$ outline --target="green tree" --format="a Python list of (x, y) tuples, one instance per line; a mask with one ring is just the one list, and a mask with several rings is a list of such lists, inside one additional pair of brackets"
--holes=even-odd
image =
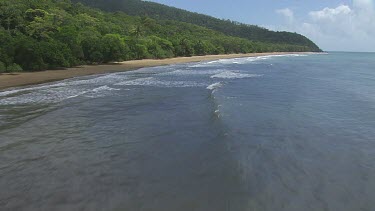
[(196, 55), (206, 55), (209, 51), (208, 47), (206, 43), (200, 40), (199, 41), (195, 43), (194, 47), (194, 51)]
[(103, 51), (104, 53), (104, 48), (102, 45), (101, 39), (100, 37), (92, 36), (88, 36), (83, 38), (81, 43), (84, 55), (84, 60), (89, 63), (100, 63), (104, 62), (104, 58)]
[(176, 42), (174, 44), (175, 51), (175, 55), (180, 56), (193, 56), (194, 54), (194, 49), (192, 44), (191, 41), (185, 38), (181, 38), (183, 39), (180, 39)]
[(81, 39), (79, 31), (77, 28), (71, 25), (66, 26), (60, 27), (57, 33), (55, 33), (54, 38), (59, 41), (66, 44), (70, 49), (72, 53), (72, 55), (75, 59), (74, 64), (79, 64), (79, 60), (84, 60), (84, 53), (81, 44)]
[(132, 36), (138, 39), (143, 36), (144, 33), (143, 28), (141, 25), (136, 25), (138, 26), (134, 26), (131, 30), (130, 32), (131, 36)]
[(125, 59), (126, 58), (125, 54), (127, 53), (127, 47), (124, 40), (120, 35), (116, 34), (108, 34), (104, 36), (103, 36), (101, 40), (101, 44), (103, 47), (103, 56), (104, 62), (116, 61), (120, 61)]
[(135, 54), (135, 58), (138, 59), (142, 59), (147, 58), (148, 54), (148, 50), (146, 46), (141, 44), (136, 44), (134, 50)]
[(44, 17), (40, 17), (36, 16), (26, 27), (26, 31), (28, 35), (38, 40), (46, 40), (50, 39), (52, 34), (58, 31), (56, 25), (53, 24), (53, 22), (52, 17), (48, 16)]
[(22, 11), (25, 7), (25, 5), (20, 3), (7, 0), (3, 0), (1, 1), (0, 2), (0, 23), (7, 31), (14, 30), (21, 27), (21, 26), (24, 22), (23, 17), (23, 11)]
[(15, 52), (14, 61), (22, 67), (22, 69), (31, 71), (34, 70), (43, 70), (48, 68), (48, 64), (45, 63), (39, 49), (39, 46), (37, 42), (31, 38), (23, 35), (22, 35), (15, 37)]
[(13, 38), (7, 31), (3, 30), (0, 29), (0, 63), (1, 61), (3, 65), (5, 70), (3, 71), (8, 71), (10, 66), (12, 66), (14, 62), (15, 49), (14, 46), (14, 40)]

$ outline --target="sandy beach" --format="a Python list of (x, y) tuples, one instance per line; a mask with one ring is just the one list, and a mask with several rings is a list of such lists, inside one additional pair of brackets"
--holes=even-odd
[(138, 69), (143, 67), (147, 67), (167, 65), (181, 63), (195, 62), (234, 58), (249, 57), (263, 56), (270, 55), (277, 55), (290, 54), (293, 52), (278, 52), (276, 53), (261, 53), (239, 54), (215, 55), (200, 56), (186, 57), (182, 57), (159, 60), (150, 59), (144, 60), (140, 60), (128, 61), (110, 64), (96, 65), (87, 65), (71, 68), (60, 70), (51, 70), (36, 72), (31, 72), (9, 73), (0, 74), (0, 90), (9, 88), (43, 83), (61, 80), (81, 76), (126, 71)]

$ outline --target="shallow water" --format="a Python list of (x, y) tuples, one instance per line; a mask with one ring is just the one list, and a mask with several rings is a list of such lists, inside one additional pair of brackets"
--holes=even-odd
[(293, 211), (308, 210), (373, 210), (375, 193), (375, 54), (357, 53), (331, 53), (327, 55), (293, 55), (230, 59), (141, 69), (137, 71), (76, 78), (58, 82), (0, 92), (0, 210), (132, 210), (136, 211), (195, 210), (199, 211), (242, 210), (270, 211), (277, 210)]

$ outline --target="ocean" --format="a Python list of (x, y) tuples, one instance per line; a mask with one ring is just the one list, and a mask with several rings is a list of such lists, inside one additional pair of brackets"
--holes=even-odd
[(133, 71), (75, 78), (57, 82), (7, 90), (0, 92), (0, 210), (44, 210), (185, 211), (308, 211), (319, 210), (332, 211), (375, 210), (375, 53), (347, 53), (331, 52), (327, 54), (296, 54), (233, 59), (145, 68)]

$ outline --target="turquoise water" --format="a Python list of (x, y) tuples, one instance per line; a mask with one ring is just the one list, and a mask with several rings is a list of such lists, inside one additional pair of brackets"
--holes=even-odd
[(330, 53), (315, 55), (293, 55), (232, 59), (140, 69), (136, 71), (84, 77), (0, 92), (0, 210), (112, 210), (153, 211), (178, 210), (215, 211), (226, 210), (245, 211), (356, 210), (373, 210), (375, 206), (375, 67), (375, 53)]

